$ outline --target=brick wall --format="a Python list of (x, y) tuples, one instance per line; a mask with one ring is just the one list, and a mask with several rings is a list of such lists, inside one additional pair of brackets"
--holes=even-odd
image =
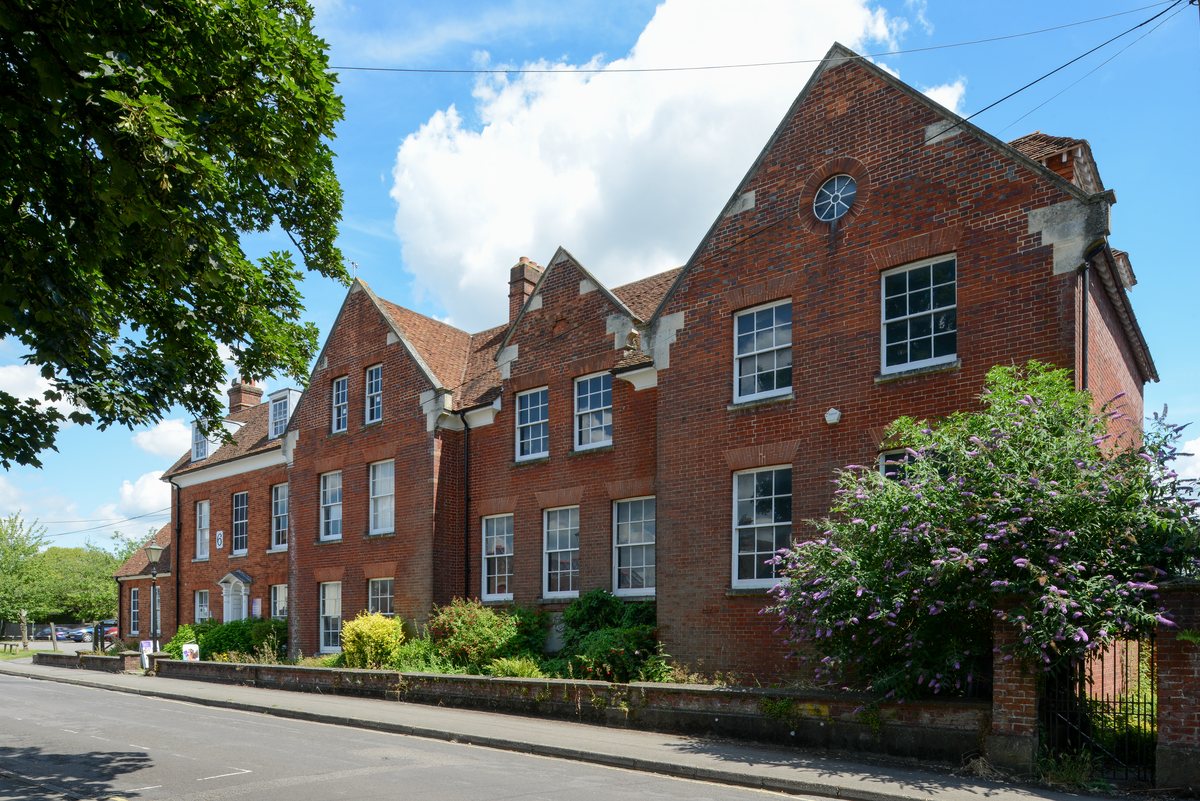
[[(738, 450), (765, 447), (793, 469), (793, 536), (809, 534), (799, 521), (820, 518), (830, 506), (833, 468), (876, 461), (885, 426), (901, 414), (925, 418), (976, 407), (987, 369), (998, 363), (1022, 363), (1032, 358), (1074, 367), (1074, 275), (1052, 275), (1053, 251), (1029, 230), (1028, 211), (1070, 199), (1062, 190), (967, 134), (921, 148), (925, 128), (940, 117), (852, 64), (826, 70), (742, 189), (755, 191), (755, 208), (720, 220), (664, 314), (683, 312), (685, 324), (671, 347), (669, 368), (658, 373), (660, 619), (666, 651), (686, 662), (771, 676), (789, 670), (774, 622), (757, 614), (767, 596), (732, 597), (732, 464), (749, 465)], [(881, 370), (881, 270), (949, 251), (957, 255), (957, 368), (877, 383)], [(732, 410), (734, 312), (784, 297), (792, 299), (794, 399)], [(838, 171), (858, 173), (861, 211), (838, 230), (815, 221), (806, 187)], [(822, 417), (830, 407), (841, 410), (841, 422), (831, 427)]]
[(1180, 639), (1177, 634), (1182, 631), (1200, 632), (1200, 582), (1193, 581), (1178, 588), (1163, 588), (1162, 603), (1174, 617), (1175, 626), (1160, 626), (1157, 635), (1158, 725), (1157, 782), (1158, 787), (1200, 787), (1200, 645)]
[[(226, 620), (222, 586), (216, 583), (233, 571), (241, 571), (251, 578), (244, 616), (251, 617), (254, 601), (259, 604), (259, 617), (270, 617), (270, 586), (288, 583), (287, 550), (272, 548), (272, 486), (288, 484), (289, 479), (285, 465), (273, 467), (179, 488), (181, 528), (178, 540), (180, 624), (196, 623), (196, 591), (208, 590), (210, 616), (221, 623)], [(248, 495), (247, 546), (244, 553), (233, 553), (233, 496), (243, 492)], [(204, 501), (209, 503), (208, 557), (197, 557), (197, 504)], [(221, 548), (217, 546), (220, 531)]]
[(1088, 386), (1098, 407), (1111, 402), (1119, 393), (1124, 393), (1123, 397), (1114, 402), (1113, 408), (1125, 416), (1112, 427), (1114, 433), (1139, 439), (1144, 416), (1143, 403), (1143, 388), (1146, 378), (1140, 372), (1116, 311), (1096, 270), (1091, 267), (1089, 284), (1088, 335)]
[[(513, 594), (515, 602), (527, 605), (537, 602), (543, 595), (543, 509), (579, 505), (579, 592), (599, 588), (613, 589), (613, 500), (654, 494), (656, 389), (635, 390), (631, 384), (614, 376), (612, 383), (612, 445), (589, 450), (574, 450), (575, 378), (611, 369), (625, 353), (614, 349), (614, 336), (606, 331), (606, 319), (620, 310), (598, 290), (579, 293), (584, 276), (566, 257), (550, 267), (541, 287), (542, 308), (528, 311), (509, 341), (519, 347), (519, 355), (503, 385), (502, 408), (491, 425), (471, 430), (471, 595), (481, 595), (482, 515), (513, 512), (514, 564)], [(544, 386), (548, 388), (549, 418), (549, 457), (521, 463), (515, 460), (517, 393)], [(546, 605), (552, 611), (566, 606), (563, 600)]]
[[(299, 433), (289, 474), (293, 512), (289, 573), (289, 634), (291, 651), (309, 654), (318, 651), (319, 586), (322, 581), (341, 581), (343, 622), (352, 619), (368, 606), (367, 578), (394, 578), (395, 614), (409, 621), (425, 622), (434, 602), (436, 488), (433, 467), (437, 462), (438, 439), (427, 430), (418, 397), (432, 386), (399, 341), (388, 344), (390, 329), (365, 290), (351, 292), (325, 346), (325, 363), (318, 366), (290, 427)], [(369, 529), (369, 464), (394, 458), (394, 533), (371, 536)], [(337, 541), (321, 541), (319, 533), (321, 474), (340, 470), (342, 475), (342, 538)], [(365, 368), (377, 364), (383, 365), (383, 415), (380, 423), (365, 424)], [(346, 432), (331, 433), (332, 380), (348, 376), (348, 423)]]

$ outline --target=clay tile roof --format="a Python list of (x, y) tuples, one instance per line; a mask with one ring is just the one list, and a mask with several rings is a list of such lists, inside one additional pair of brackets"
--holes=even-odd
[(469, 350), (461, 385), (454, 392), (454, 409), (462, 409), (482, 405), (492, 401), (501, 391), (501, 375), (495, 364), (495, 355), (508, 327), (507, 323), (481, 332), (471, 335)]
[(649, 320), (659, 304), (665, 296), (672, 283), (683, 268), (679, 267), (612, 289), (613, 294), (620, 298), (638, 318), (644, 321)]
[(379, 297), (380, 303), (436, 376), (441, 385), (448, 388), (457, 386), (461, 383), (469, 352), (471, 335), (459, 329), (405, 308)]
[[(148, 558), (143, 546), (148, 544), (148, 540), (115, 573), (114, 577), (149, 575), (150, 570)], [(171, 526), (169, 522), (153, 535), (153, 541), (164, 548), (159, 560), (159, 573), (170, 572), (171, 558)]]
[(277, 449), (281, 446), (280, 439), (268, 440), (269, 403), (261, 403), (252, 407), (229, 414), (223, 419), (244, 424), (234, 434), (234, 443), (222, 445), (203, 460), (192, 462), (190, 449), (164, 474), (163, 478), (196, 470), (261, 452)]
[(1048, 135), (1038, 131), (1007, 142), (1009, 145), (1034, 161), (1039, 161), (1048, 157), (1080, 145), (1087, 146), (1087, 141), (1068, 137), (1058, 137)]

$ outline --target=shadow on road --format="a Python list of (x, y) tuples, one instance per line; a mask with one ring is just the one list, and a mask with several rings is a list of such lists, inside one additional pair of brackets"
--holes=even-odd
[(0, 768), (27, 777), (88, 796), (102, 796), (113, 790), (112, 781), (151, 766), (153, 761), (147, 754), (137, 751), (95, 751), (77, 754), (63, 754), (36, 747), (18, 748), (0, 747)]

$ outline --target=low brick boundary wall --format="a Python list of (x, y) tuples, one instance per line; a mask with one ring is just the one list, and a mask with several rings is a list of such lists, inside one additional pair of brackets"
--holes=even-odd
[(42, 652), (38, 652), (33, 655), (33, 664), (57, 667), (70, 668), (80, 668), (81, 666), (78, 654), (72, 653)]
[(140, 654), (133, 651), (127, 651), (115, 656), (91, 654), (79, 654), (80, 663), (84, 669), (111, 672), (122, 672), (139, 671), (141, 667)]
[(991, 727), (990, 702), (953, 699), (882, 705), (875, 714), (858, 712), (871, 698), (861, 694), (774, 689), (640, 683), (626, 685), (584, 680), (530, 679), (227, 663), (162, 660), (157, 663), (158, 676), (299, 691), (348, 695), (571, 720), (615, 727), (688, 734), (731, 737), (814, 748), (829, 748), (959, 764), (966, 755), (982, 751), (982, 739)]

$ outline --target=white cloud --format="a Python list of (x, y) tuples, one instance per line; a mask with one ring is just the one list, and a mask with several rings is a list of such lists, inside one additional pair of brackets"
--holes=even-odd
[(927, 35), (932, 35), (934, 32), (934, 27), (927, 17), (927, 0), (905, 0), (905, 8), (910, 9), (915, 12), (918, 22), (922, 27)]
[(137, 433), (131, 439), (134, 445), (146, 452), (154, 455), (176, 459), (191, 447), (191, 430), (189, 424), (180, 419), (169, 419), (160, 422), (152, 428)]
[[(46, 404), (44, 393), (51, 388), (51, 383), (41, 375), (38, 366), (24, 364), (0, 365), (0, 390), (20, 399), (33, 398), (42, 404)], [(64, 399), (50, 404), (66, 415), (78, 409)], [(59, 425), (64, 427), (72, 424), (68, 421)]]
[(1179, 450), (1183, 453), (1189, 453), (1193, 455), (1178, 458), (1174, 464), (1174, 469), (1182, 479), (1200, 479), (1200, 437), (1186, 442)]
[(810, 75), (814, 65), (623, 75), (611, 69), (749, 63), (820, 58), (835, 40), (857, 49), (870, 41), (890, 43), (895, 33), (884, 11), (869, 8), (865, 0), (810, 1), (772, 0), (751, 4), (665, 0), (626, 58), (610, 63), (600, 75), (579, 74), (579, 65), (539, 63), (555, 73), (489, 77), (476, 85), (474, 108), (463, 114), (453, 106), (437, 112), (398, 148), (391, 193), (398, 205), (395, 226), (418, 295), (430, 291), (458, 324), (476, 330), (505, 320), (508, 270), (522, 254), (544, 263), (561, 243), (610, 286), (684, 263)]
[(6, 476), (0, 474), (0, 515), (7, 515), (22, 511), (22, 503), (25, 493), (11, 482)]
[[(119, 500), (116, 508), (121, 516), (132, 517), (158, 511), (170, 507), (171, 499), (170, 485), (160, 480), (164, 471), (152, 471), (143, 475), (134, 482), (124, 480), (119, 490)], [(129, 528), (132, 524), (126, 524), (122, 528)]]
[(964, 98), (966, 89), (966, 78), (959, 77), (955, 82), (931, 87), (921, 87), (921, 91), (930, 98), (958, 114), (963, 114), (962, 102)]

